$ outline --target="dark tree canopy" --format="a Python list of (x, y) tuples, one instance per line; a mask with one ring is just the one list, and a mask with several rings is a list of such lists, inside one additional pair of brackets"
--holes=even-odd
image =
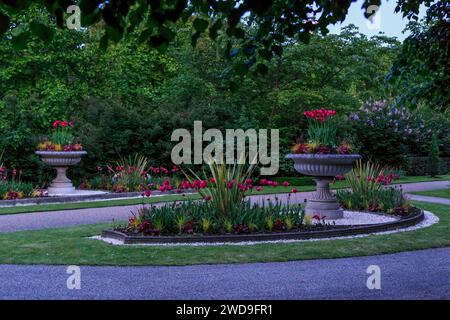
[[(266, 62), (274, 56), (281, 56), (285, 43), (292, 40), (308, 43), (312, 33), (317, 31), (326, 34), (328, 26), (344, 20), (351, 4), (354, 0), (250, 0), (148, 0), (81, 0), (77, 1), (63, 0), (45, 0), (37, 1), (17, 0), (0, 0), (0, 34), (7, 32), (11, 28), (10, 16), (25, 9), (32, 3), (41, 3), (55, 19), (56, 24), (60, 27), (64, 26), (67, 7), (72, 4), (78, 4), (81, 10), (82, 26), (90, 26), (102, 22), (106, 28), (100, 43), (105, 48), (109, 42), (117, 42), (136, 30), (140, 33), (140, 40), (155, 48), (164, 49), (175, 39), (177, 22), (193, 19), (192, 45), (195, 45), (201, 34), (208, 34), (214, 41), (219, 37), (224, 41), (224, 51), (227, 57), (234, 58), (236, 70), (245, 73), (250, 67), (262, 73), (267, 73)], [(53, 33), (52, 28), (38, 21), (31, 21), (27, 28), (23, 28), (13, 36), (19, 48), (26, 42), (29, 34), (33, 34), (46, 41), (52, 38)], [(396, 12), (402, 12), (404, 17), (417, 20), (420, 4), (430, 7), (436, 6), (432, 0), (397, 0)], [(381, 5), (381, 0), (365, 0), (362, 7), (367, 9), (372, 5)], [(364, 15), (369, 16), (374, 12), (368, 9)]]

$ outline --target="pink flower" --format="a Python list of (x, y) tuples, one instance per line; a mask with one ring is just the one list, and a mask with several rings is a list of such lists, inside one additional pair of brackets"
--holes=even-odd
[(257, 186), (255, 189), (259, 192), (263, 189), (262, 188), (261, 186)]
[(159, 187), (159, 191), (164, 192), (166, 190), (166, 186), (162, 185)]
[(266, 186), (267, 180), (267, 179), (260, 179), (260, 185), (264, 186), (265, 184)]
[(293, 193), (297, 193), (298, 191), (298, 189), (294, 188), (290, 191)]
[(248, 185), (251, 185), (253, 181), (252, 179), (246, 179), (245, 183)]
[(209, 179), (210, 183), (215, 184), (216, 182), (217, 181), (213, 178), (211, 178)]
[(200, 188), (202, 189), (206, 188), (207, 184), (208, 183), (204, 180), (202, 180), (199, 185)]
[(278, 187), (279, 185), (278, 181), (273, 181), (272, 184), (274, 187)]
[(289, 182), (285, 181), (284, 180), (283, 185), (285, 187), (287, 187), (291, 184)]
[(55, 128), (62, 122), (60, 120), (56, 120), (55, 122), (54, 120), (53, 127)]

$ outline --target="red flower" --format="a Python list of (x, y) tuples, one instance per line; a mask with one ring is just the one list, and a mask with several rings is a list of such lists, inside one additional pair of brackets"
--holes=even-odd
[(329, 118), (337, 114), (335, 110), (330, 110), (322, 108), (320, 109), (319, 109), (307, 111), (304, 112), (304, 115), (309, 118), (316, 120), (320, 122), (324, 122)]
[(298, 189), (294, 188), (290, 191), (293, 193), (297, 193), (298, 191)]
[(267, 181), (267, 179), (260, 179), (260, 185), (262, 186), (266, 185)]
[(274, 187), (278, 187), (279, 184), (278, 181), (273, 181), (272, 184)]
[(146, 197), (150, 197), (151, 195), (151, 191), (147, 189), (147, 190), (144, 191), (143, 195)]
[(284, 180), (283, 185), (285, 187), (287, 187), (291, 184), (289, 182), (285, 181)]
[(202, 189), (206, 188), (207, 184), (208, 183), (204, 180), (201, 180), (199, 185), (200, 189)]
[(259, 192), (263, 189), (262, 188), (261, 186), (257, 186), (255, 189)]
[(211, 178), (209, 179), (210, 183), (215, 184), (216, 182), (217, 181), (213, 178)]
[(55, 122), (54, 120), (53, 127), (55, 128), (62, 122), (60, 120), (56, 120)]
[(68, 126), (68, 122), (67, 121), (63, 121), (59, 124), (63, 127), (67, 127)]

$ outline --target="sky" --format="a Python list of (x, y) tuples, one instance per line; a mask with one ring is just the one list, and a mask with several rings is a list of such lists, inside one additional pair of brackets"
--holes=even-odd
[[(370, 36), (377, 35), (380, 31), (384, 33), (388, 36), (394, 36), (398, 38), (398, 40), (403, 41), (408, 35), (407, 33), (403, 34), (402, 32), (408, 21), (405, 17), (404, 20), (401, 13), (394, 13), (395, 7), (397, 1), (393, 0), (385, 1), (387, 0), (382, 0), (380, 8), (376, 14), (372, 24), (369, 20), (365, 18), (363, 14), (364, 12), (361, 8), (363, 1), (359, 0), (351, 4), (351, 6), (347, 16), (343, 23), (330, 26), (329, 29), (331, 33), (339, 33), (341, 28), (350, 24), (356, 25), (360, 30), (360, 32), (370, 37)], [(419, 18), (423, 17), (426, 11), (426, 7), (421, 7)]]

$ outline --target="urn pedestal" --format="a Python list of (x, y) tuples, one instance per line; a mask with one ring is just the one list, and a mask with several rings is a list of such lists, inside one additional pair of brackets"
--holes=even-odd
[(354, 164), (361, 156), (357, 154), (349, 154), (345, 155), (337, 154), (289, 154), (285, 157), (294, 161), (294, 167), (296, 171), (305, 175), (313, 176), (317, 186), (316, 191), (308, 201), (304, 212), (308, 215), (319, 215), (331, 220), (338, 219), (343, 217), (343, 210), (337, 201), (335, 195), (329, 190), (329, 185), (337, 175), (343, 175), (351, 170)]
[(36, 151), (35, 153), (40, 156), (42, 161), (48, 165), (53, 167), (57, 170), (57, 175), (50, 185), (47, 190), (49, 195), (66, 195), (75, 193), (75, 188), (71, 182), (71, 180), (67, 177), (66, 172), (69, 166), (73, 166), (81, 161), (81, 157), (88, 153), (85, 151), (72, 151), (62, 152), (56, 151)]

